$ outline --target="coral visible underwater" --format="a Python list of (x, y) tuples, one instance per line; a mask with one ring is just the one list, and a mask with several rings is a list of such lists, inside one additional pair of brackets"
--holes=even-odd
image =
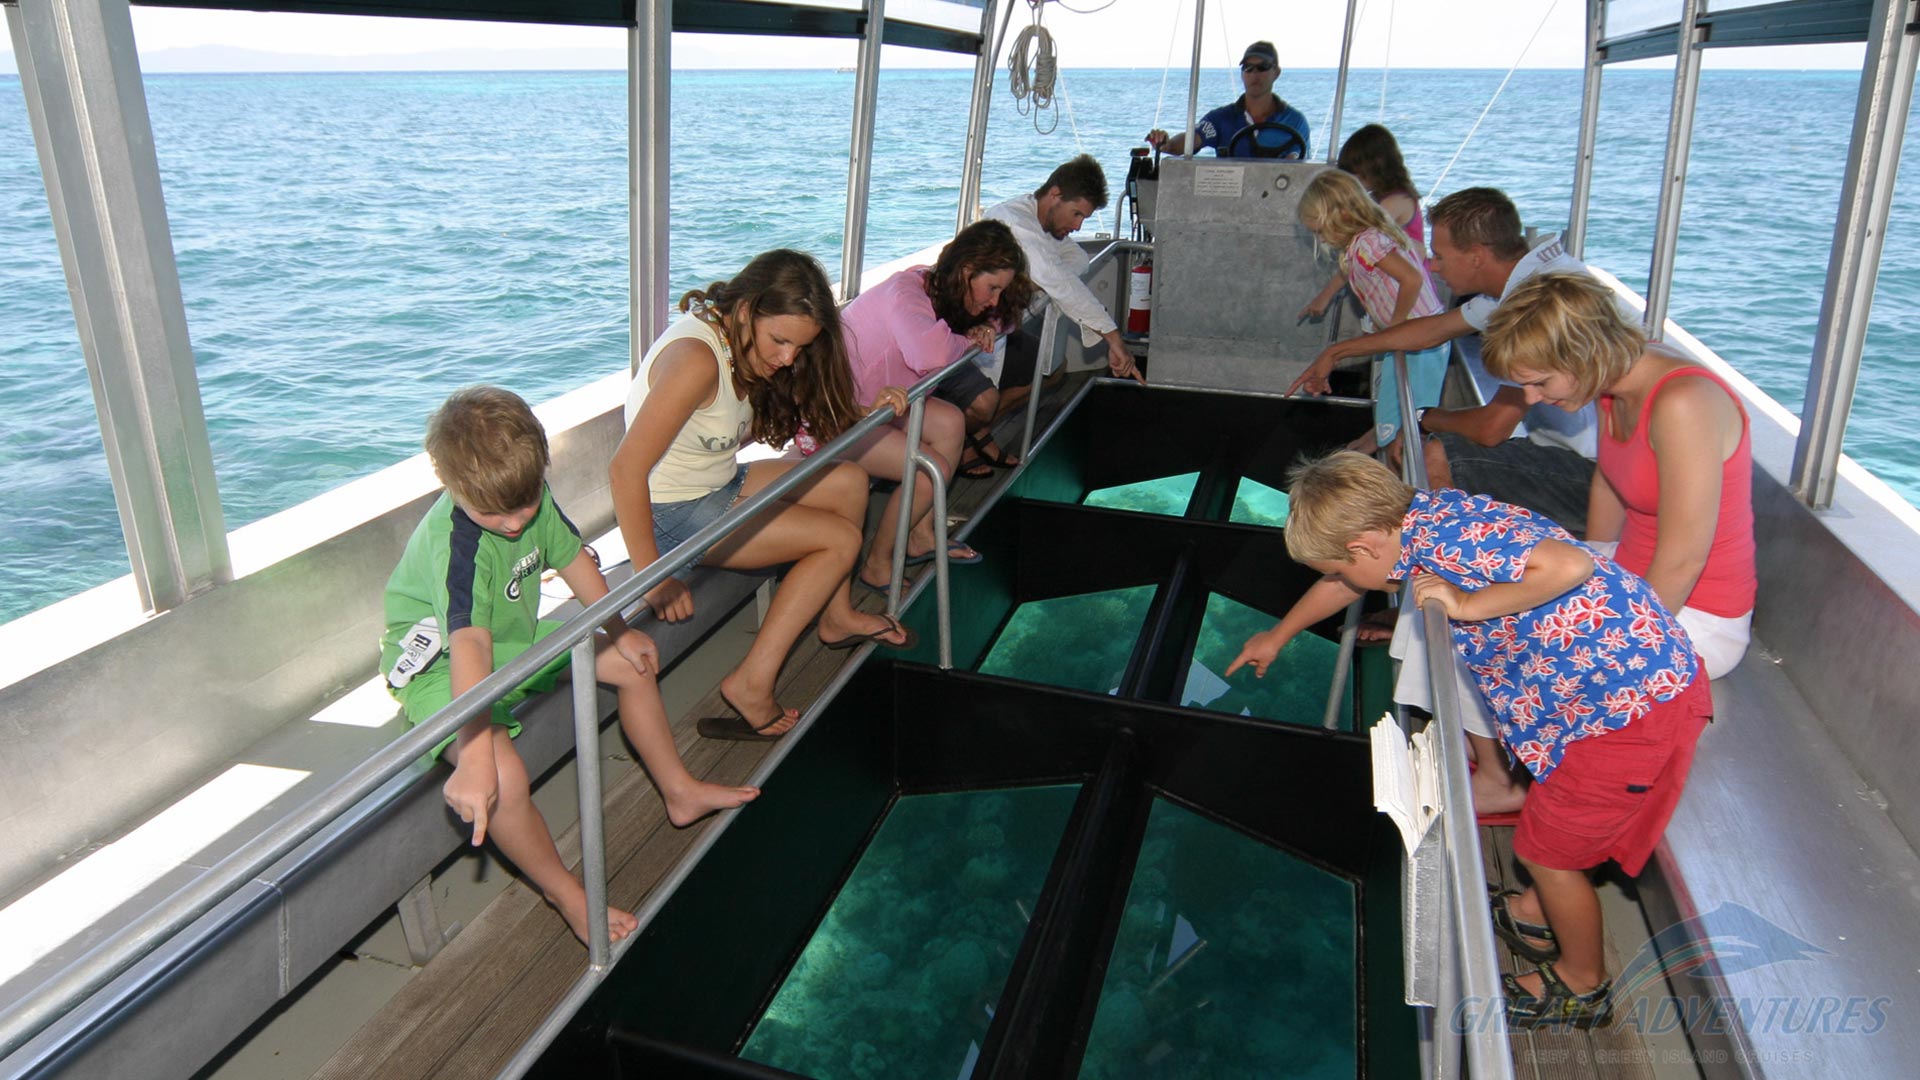
[(1072, 785), (999, 791), (910, 796), (898, 800), (742, 1050), (743, 1057), (823, 1080), (887, 1080), (958, 1077), (983, 1038), (1079, 789)]
[(1148, 585), (1027, 602), (1018, 606), (978, 668), (979, 672), (1100, 693), (1116, 693), (1156, 587)]
[[(1216, 711), (1312, 726), (1320, 726), (1339, 648), (1337, 643), (1310, 633), (1300, 634), (1283, 648), (1263, 679), (1245, 667), (1228, 679), (1223, 675), (1249, 637), (1274, 625), (1276, 617), (1218, 594), (1209, 596), (1181, 703)], [(1352, 730), (1351, 685), (1347, 686), (1339, 714), (1339, 729)]]
[(1088, 493), (1082, 501), (1084, 505), (1179, 517), (1185, 514), (1200, 475), (1197, 471), (1179, 475), (1100, 489)]
[(1170, 803), (1157, 802), (1151, 815), (1080, 1074), (1086, 1080), (1259, 1080), (1356, 1076), (1357, 1067), (1356, 936), (1355, 889), (1346, 881)]
[(1285, 493), (1245, 477), (1239, 481), (1233, 506), (1229, 516), (1230, 522), (1275, 527), (1283, 527), (1288, 517), (1289, 499)]

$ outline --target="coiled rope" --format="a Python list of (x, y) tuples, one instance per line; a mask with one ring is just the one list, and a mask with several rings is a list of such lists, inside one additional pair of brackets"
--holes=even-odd
[(1052, 109), (1055, 85), (1058, 74), (1058, 62), (1052, 36), (1041, 22), (1045, 0), (1030, 0), (1033, 20), (1017, 34), (1008, 56), (1008, 86), (1020, 116), (1032, 115), (1036, 131), (1044, 135), (1057, 129), (1059, 117), (1056, 111), (1043, 127), (1043, 117)]

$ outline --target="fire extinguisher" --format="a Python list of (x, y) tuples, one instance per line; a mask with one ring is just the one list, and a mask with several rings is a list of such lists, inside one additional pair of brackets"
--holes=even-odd
[(1145, 334), (1149, 331), (1151, 315), (1152, 264), (1150, 258), (1135, 266), (1129, 277), (1129, 298), (1127, 324), (1128, 334)]

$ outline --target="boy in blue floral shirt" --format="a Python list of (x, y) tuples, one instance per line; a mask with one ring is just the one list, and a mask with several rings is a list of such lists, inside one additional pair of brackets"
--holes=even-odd
[(1582, 545), (1551, 521), (1518, 507), (1452, 489), (1416, 491), (1371, 457), (1343, 451), (1309, 464), (1294, 477), (1286, 539), (1291, 556), (1325, 575), (1274, 628), (1250, 638), (1227, 674), (1249, 663), (1260, 676), (1294, 635), (1346, 608), (1361, 593), (1411, 579), (1415, 602), (1438, 601), (1449, 616), (1454, 647), (1464, 659), (1509, 749), (1534, 777), (1514, 839), (1514, 852), (1533, 878), (1534, 888), (1494, 899), (1495, 928), (1516, 952), (1539, 965), (1534, 973), (1505, 977), (1509, 1017), (1525, 1026), (1551, 1021), (1589, 1027), (1610, 1019), (1611, 989), (1602, 954), (1601, 912), (1587, 871), (1612, 858), (1630, 875), (1638, 874), (1661, 837), (1681, 794), (1697, 740), (1711, 714), (1710, 691), (1690, 641), (1645, 582)]

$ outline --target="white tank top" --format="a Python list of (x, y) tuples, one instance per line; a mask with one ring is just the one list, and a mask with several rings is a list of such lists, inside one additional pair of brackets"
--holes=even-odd
[(629, 389), (624, 415), (626, 424), (631, 427), (649, 393), (653, 362), (667, 345), (689, 337), (702, 342), (713, 355), (718, 369), (718, 386), (712, 403), (696, 410), (674, 438), (649, 475), (649, 492), (653, 503), (674, 503), (700, 498), (728, 484), (735, 474), (737, 449), (748, 437), (752, 413), (749, 402), (734, 395), (731, 351), (717, 329), (691, 313), (679, 320), (655, 341), (642, 360)]

